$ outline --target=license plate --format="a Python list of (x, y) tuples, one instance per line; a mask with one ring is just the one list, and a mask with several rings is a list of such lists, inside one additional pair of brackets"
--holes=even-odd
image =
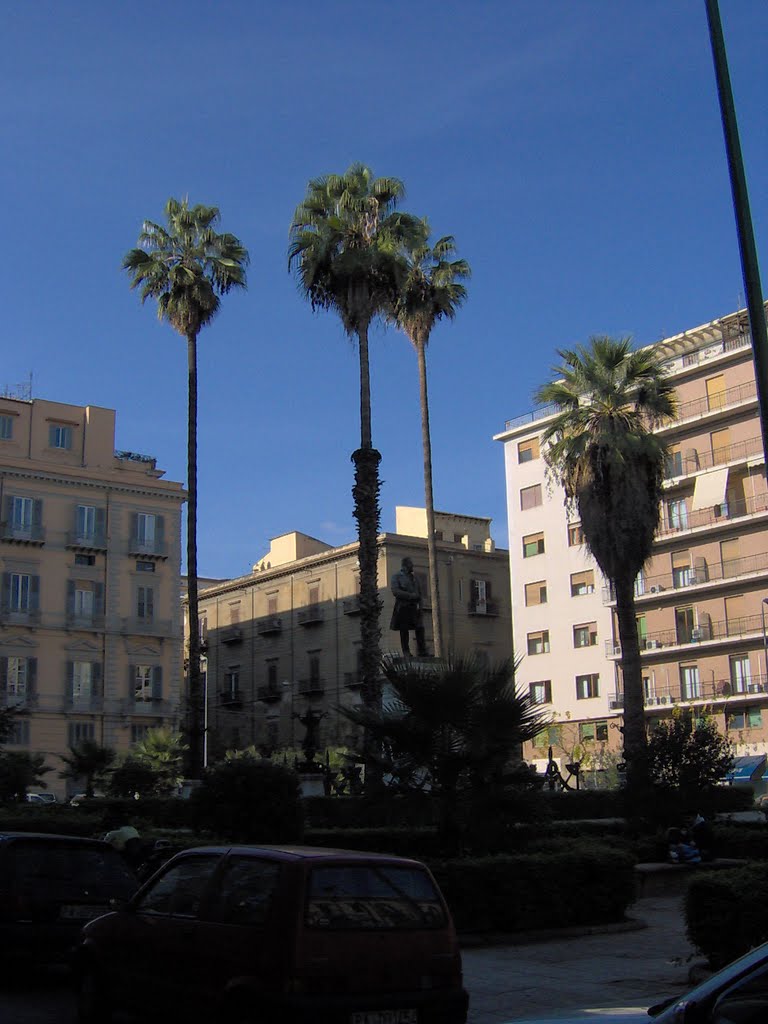
[(350, 1024), (418, 1024), (418, 1011), (414, 1009), (392, 1009), (388, 1010), (352, 1012)]
[(107, 908), (102, 906), (84, 905), (63, 905), (60, 909), (60, 918), (68, 920), (90, 920), (102, 915), (107, 912)]

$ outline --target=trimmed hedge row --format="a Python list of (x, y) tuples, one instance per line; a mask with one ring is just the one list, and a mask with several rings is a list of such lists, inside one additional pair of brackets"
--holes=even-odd
[(690, 941), (708, 960), (712, 967), (719, 968), (758, 945), (768, 940), (768, 873), (764, 864), (755, 864), (732, 870), (703, 873), (690, 880), (685, 899), (685, 912), (687, 931)]
[(621, 921), (635, 896), (634, 859), (626, 853), (598, 844), (585, 843), (566, 850), (528, 855), (505, 855), (456, 861), (428, 861), (449, 905), (458, 930), (464, 932), (500, 931), (508, 932), (600, 924)]

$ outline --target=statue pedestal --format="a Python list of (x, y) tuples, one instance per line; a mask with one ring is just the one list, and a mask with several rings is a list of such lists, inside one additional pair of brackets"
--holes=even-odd
[(324, 779), (324, 774), (316, 772), (304, 772), (300, 770), (299, 775), (301, 794), (303, 797), (312, 796), (321, 796), (325, 795)]

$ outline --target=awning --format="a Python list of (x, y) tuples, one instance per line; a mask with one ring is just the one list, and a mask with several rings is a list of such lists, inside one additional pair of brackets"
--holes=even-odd
[(762, 777), (762, 774), (766, 766), (766, 754), (760, 754), (758, 755), (735, 757), (732, 770), (724, 778), (730, 782), (748, 782), (752, 781), (754, 776)]
[(701, 475), (696, 478), (692, 507), (692, 510), (711, 508), (716, 505), (724, 504), (728, 478), (728, 470), (726, 466)]

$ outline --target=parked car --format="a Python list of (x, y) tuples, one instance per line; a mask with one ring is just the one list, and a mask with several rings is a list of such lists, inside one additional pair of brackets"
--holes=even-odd
[(176, 1019), (200, 1018), (237, 1024), (278, 1021), (282, 1024), (465, 1024), (468, 1006), (457, 939), (448, 908), (429, 870), (417, 861), (390, 856), (306, 847), (211, 846), (194, 848), (177, 854), (149, 879), (126, 906), (86, 925), (76, 960), (81, 1024), (103, 1024), (114, 1010), (164, 1009)]
[(26, 802), (38, 804), (57, 804), (57, 799), (55, 794), (46, 792), (44, 793), (36, 793), (28, 792), (26, 795)]
[(115, 901), (126, 901), (138, 888), (137, 878), (118, 851), (101, 841), (59, 835), (35, 833), (0, 832), (0, 947), (3, 951), (3, 968), (11, 961), (26, 966), (66, 962), (77, 944), (83, 923), (108, 911)]
[(558, 1014), (550, 1018), (538, 1018), (533, 1021), (517, 1021), (516, 1024), (582, 1024), (589, 1020), (599, 1020), (600, 1024), (764, 1024), (768, 1019), (768, 943), (765, 943), (710, 976), (683, 996), (676, 996), (651, 1006), (648, 1010), (620, 1008), (577, 1011), (572, 1014)]

